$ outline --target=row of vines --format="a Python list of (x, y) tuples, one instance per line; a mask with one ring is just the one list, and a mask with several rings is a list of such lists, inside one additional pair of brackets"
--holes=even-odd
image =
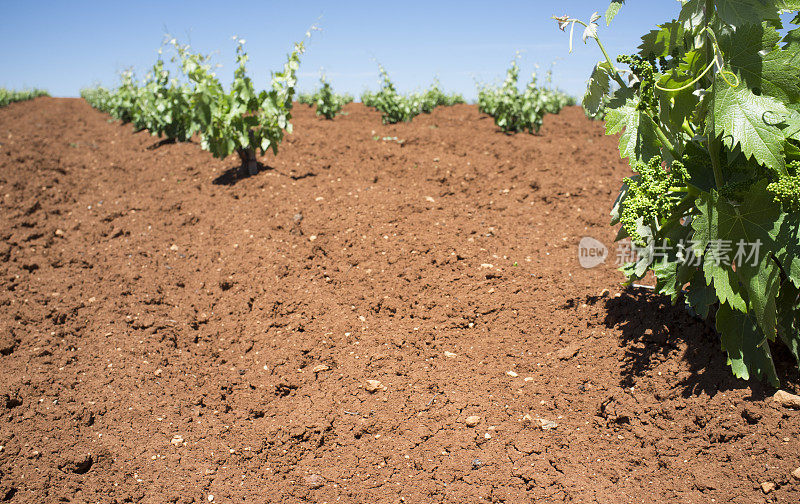
[[(562, 30), (570, 30), (570, 49), (576, 24), (583, 27), (583, 42), (596, 41), (604, 57), (594, 68), (583, 104), (588, 115), (605, 119), (607, 134), (620, 134), (620, 155), (629, 160), (634, 175), (625, 180), (612, 213), (612, 225), (620, 225), (618, 239), (630, 239), (638, 255), (622, 268), (630, 283), (654, 272), (657, 292), (686, 304), (695, 315), (713, 320), (735, 376), (743, 378), (757, 376), (778, 384), (771, 344), (782, 343), (800, 364), (800, 36), (800, 14), (792, 19), (793, 30), (784, 26), (783, 14), (800, 10), (798, 0), (684, 0), (676, 17), (644, 35), (638, 53), (611, 58), (600, 40), (597, 12), (586, 21), (566, 16), (554, 17)], [(211, 70), (210, 57), (198, 54), (172, 40), (181, 76), (171, 76), (161, 58), (142, 83), (126, 72), (117, 90), (87, 89), (83, 96), (94, 106), (151, 133), (180, 141), (199, 133), (203, 147), (219, 158), (238, 152), (245, 173), (257, 171), (255, 152), (277, 149), (289, 125), (302, 43), (296, 45), (282, 71), (273, 74), (269, 89), (257, 91), (246, 72), (247, 53), (239, 40), (235, 78), (227, 92)], [(536, 76), (520, 91), (518, 62), (514, 58), (502, 85), (479, 87), (478, 105), (504, 132), (538, 132), (545, 114), (558, 112), (574, 100), (552, 87), (550, 73), (545, 86), (539, 86)], [(463, 96), (445, 94), (436, 81), (427, 92), (400, 94), (386, 70), (380, 65), (381, 89), (361, 95), (362, 103), (381, 111), (384, 124), (408, 121), (439, 106), (463, 103)], [(319, 91), (299, 98), (330, 120), (353, 98), (335, 93), (323, 76)], [(605, 16), (609, 26), (625, 0), (613, 0)]]

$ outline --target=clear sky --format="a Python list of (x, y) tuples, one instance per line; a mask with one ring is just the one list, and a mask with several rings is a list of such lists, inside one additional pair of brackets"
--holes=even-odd
[[(402, 92), (425, 88), (437, 75), (446, 90), (459, 92), (471, 99), (476, 96), (475, 81), (490, 82), (501, 79), (516, 50), (522, 51), (522, 75), (526, 80), (538, 63), (542, 74), (554, 60), (554, 84), (575, 96), (581, 96), (593, 64), (602, 57), (595, 44), (583, 45), (577, 26), (575, 51), (568, 55), (568, 38), (549, 17), (565, 14), (586, 19), (595, 11), (604, 12), (610, 0), (515, 1), (497, 0), (445, 2), (423, 1), (263, 1), (259, 2), (151, 1), (87, 1), (57, 2), (4, 0), (0, 12), (0, 86), (14, 88), (43, 87), (56, 96), (77, 96), (81, 88), (97, 83), (115, 85), (119, 71), (131, 66), (142, 76), (153, 62), (166, 31), (204, 53), (215, 53), (226, 82), (234, 68), (232, 35), (245, 38), (251, 58), (249, 70), (257, 85), (264, 86), (270, 70), (279, 68), (294, 41), (299, 41), (310, 26), (317, 23), (323, 31), (315, 33), (301, 64), (299, 89), (310, 90), (316, 87), (320, 69), (324, 69), (335, 89), (355, 94), (378, 87), (377, 60), (384, 65)], [(609, 30), (602, 23), (600, 34), (611, 55), (634, 51), (642, 33), (676, 16), (681, 4), (675, 0), (629, 0)]]

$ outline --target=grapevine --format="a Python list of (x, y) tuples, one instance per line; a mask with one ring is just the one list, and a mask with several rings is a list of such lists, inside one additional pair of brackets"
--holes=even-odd
[[(619, 239), (630, 237), (643, 253), (622, 268), (631, 283), (652, 270), (657, 278), (656, 291), (687, 303), (697, 315), (712, 316), (733, 373), (740, 378), (760, 377), (779, 384), (769, 342), (785, 343), (800, 366), (800, 305), (800, 173), (800, 74), (793, 70), (799, 57), (800, 16), (793, 18), (794, 27), (783, 34), (779, 13), (799, 10), (798, 3), (757, 0), (685, 0), (677, 17), (643, 36), (638, 53), (611, 59), (598, 36), (600, 14), (594, 13), (587, 22), (566, 16), (554, 17), (562, 30), (570, 29), (570, 51), (575, 25), (583, 26), (583, 42), (595, 41), (603, 56), (592, 72), (583, 104), (588, 115), (605, 114), (607, 134), (619, 134), (620, 157), (627, 158), (636, 174), (625, 181), (612, 211), (612, 225), (621, 224)], [(615, 0), (605, 15), (609, 25), (623, 2)], [(659, 259), (655, 253), (655, 246), (666, 249)], [(748, 247), (747, 261), (740, 260)]]
[(291, 114), (300, 59), (305, 49), (303, 42), (297, 43), (289, 54), (282, 70), (272, 74), (269, 89), (258, 91), (247, 73), (248, 54), (245, 50), (245, 41), (236, 37), (236, 68), (230, 90), (226, 91), (212, 69), (210, 56), (192, 52), (188, 45), (181, 45), (173, 38), (169, 42), (178, 55), (174, 58), (183, 76), (183, 80), (172, 77), (159, 53), (159, 58), (143, 82), (139, 82), (131, 71), (122, 72), (120, 85), (113, 92), (101, 87), (83, 90), (81, 94), (91, 105), (124, 122), (130, 122), (138, 129), (147, 129), (152, 135), (165, 136), (170, 140), (187, 141), (196, 133), (200, 134), (202, 148), (223, 159), (236, 152), (241, 161), (240, 173), (254, 175), (258, 170), (257, 152), (265, 153), (270, 149), (275, 155), (285, 133), (291, 133)]
[[(480, 111), (493, 117), (497, 126), (506, 133), (512, 133), (526, 131), (533, 133), (538, 132), (542, 124), (543, 116), (547, 113), (558, 113), (565, 106), (574, 104), (574, 100), (566, 94), (549, 87), (539, 87), (535, 73), (523, 92), (518, 89), (519, 71), (519, 66), (515, 57), (511, 63), (506, 73), (506, 77), (501, 87), (481, 86), (478, 91), (478, 105)], [(550, 82), (552, 73), (548, 71), (548, 82)]]
[(340, 113), (344, 106), (353, 101), (353, 97), (347, 94), (340, 95), (334, 92), (332, 87), (322, 74), (320, 78), (320, 87), (316, 92), (303, 94), (298, 97), (298, 102), (306, 104), (310, 106), (316, 106), (316, 114), (330, 120)]
[(39, 89), (35, 89), (19, 91), (9, 90), (4, 88), (0, 88), (0, 107), (4, 107), (11, 103), (30, 100), (38, 97), (49, 96), (47, 91)]
[(401, 122), (408, 122), (421, 113), (429, 113), (438, 106), (450, 106), (466, 102), (461, 95), (455, 94), (448, 95), (441, 90), (439, 82), (435, 80), (431, 87), (423, 93), (411, 93), (407, 95), (403, 95), (398, 92), (388, 73), (383, 66), (379, 64), (379, 70), (381, 78), (381, 89), (377, 92), (364, 91), (361, 96), (361, 101), (365, 106), (373, 107), (382, 112), (382, 120), (384, 124), (391, 124)]

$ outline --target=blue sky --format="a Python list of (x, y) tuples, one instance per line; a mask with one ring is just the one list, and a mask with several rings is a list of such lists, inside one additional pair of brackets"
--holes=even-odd
[[(294, 41), (300, 40), (313, 23), (323, 30), (315, 34), (302, 61), (299, 88), (309, 90), (316, 87), (320, 69), (324, 69), (335, 90), (356, 94), (379, 87), (376, 59), (384, 65), (401, 91), (426, 88), (437, 75), (446, 90), (459, 92), (471, 99), (476, 95), (475, 81), (490, 82), (501, 79), (516, 50), (522, 52), (522, 74), (526, 80), (538, 63), (542, 74), (554, 60), (554, 84), (575, 96), (581, 95), (593, 64), (602, 57), (595, 44), (583, 45), (577, 28), (575, 51), (568, 55), (568, 40), (549, 16), (567, 14), (585, 19), (595, 11), (604, 12), (609, 0), (517, 1), (482, 1), (438, 2), (413, 0), (402, 2), (331, 1), (193, 2), (182, 1), (106, 2), (94, 1), (54, 2), (5, 0), (0, 25), (0, 87), (43, 87), (56, 96), (77, 96), (80, 88), (94, 84), (115, 85), (119, 71), (131, 66), (142, 76), (153, 62), (166, 30), (203, 53), (213, 53), (223, 66), (221, 73), (227, 82), (233, 68), (233, 34), (246, 39), (251, 58), (249, 70), (257, 84), (264, 86), (270, 70), (279, 68)], [(676, 17), (680, 4), (675, 0), (629, 0), (609, 30), (603, 25), (599, 33), (611, 54), (634, 51), (639, 37), (656, 24)]]

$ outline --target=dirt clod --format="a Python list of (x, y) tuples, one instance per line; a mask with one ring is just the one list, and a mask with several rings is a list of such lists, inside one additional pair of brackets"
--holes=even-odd
[(466, 418), (465, 421), (466, 426), (471, 428), (475, 427), (480, 423), (481, 419), (481, 417), (477, 415), (473, 415)]

